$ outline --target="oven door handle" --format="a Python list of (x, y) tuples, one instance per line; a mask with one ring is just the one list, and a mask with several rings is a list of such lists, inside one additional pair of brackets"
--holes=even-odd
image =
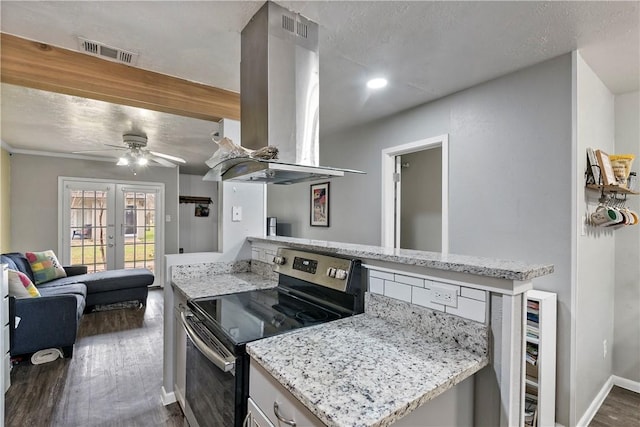
[(217, 367), (224, 372), (228, 372), (234, 370), (235, 366), (235, 358), (231, 356), (227, 357), (221, 355), (216, 351), (208, 346), (198, 335), (196, 331), (189, 325), (184, 310), (180, 314), (183, 326), (189, 338), (201, 353)]

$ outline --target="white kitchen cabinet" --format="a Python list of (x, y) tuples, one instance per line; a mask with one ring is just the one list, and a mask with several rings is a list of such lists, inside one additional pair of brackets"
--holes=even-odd
[(248, 403), (247, 417), (243, 423), (243, 427), (275, 427), (264, 413), (256, 404), (253, 399), (249, 398)]
[[(274, 378), (255, 361), (252, 358), (250, 362), (249, 387), (250, 400), (255, 404), (274, 426), (278, 426), (285, 427), (293, 422), (298, 427), (321, 427), (325, 425)], [(276, 410), (281, 419), (279, 421), (276, 414)], [(290, 422), (288, 425), (286, 421)]]
[(523, 392), (524, 412), (521, 421), (526, 426), (553, 426), (555, 422), (555, 388), (556, 366), (556, 333), (557, 311), (557, 298), (555, 293), (531, 290), (526, 292), (525, 304), (523, 364)]
[(186, 334), (181, 321), (181, 312), (186, 306), (186, 298), (181, 293), (174, 290), (174, 310), (175, 332), (175, 353), (174, 357), (175, 365), (175, 373), (174, 390), (176, 399), (184, 411), (185, 406), (186, 372)]

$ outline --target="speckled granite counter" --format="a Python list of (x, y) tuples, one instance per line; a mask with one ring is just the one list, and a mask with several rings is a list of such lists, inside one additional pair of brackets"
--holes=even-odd
[[(488, 331), (485, 325), (417, 307), (408, 313), (386, 297), (368, 296), (367, 313), (247, 344), (249, 354), (324, 423), (329, 426), (387, 426), (470, 376), (488, 364)], [(414, 320), (408, 324), (403, 324), (404, 319), (395, 317), (398, 313)]]
[(215, 296), (261, 289), (272, 288), (277, 286), (277, 281), (252, 272), (239, 272), (241, 273), (215, 274), (200, 277), (174, 278), (172, 282), (174, 289), (180, 292), (188, 299), (202, 297)]
[(320, 251), (365, 259), (370, 259), (431, 268), (436, 269), (484, 276), (523, 281), (553, 273), (554, 265), (532, 265), (521, 262), (478, 257), (401, 249), (388, 248), (348, 243), (315, 240), (287, 237), (249, 237), (248, 241), (281, 245), (304, 250)]

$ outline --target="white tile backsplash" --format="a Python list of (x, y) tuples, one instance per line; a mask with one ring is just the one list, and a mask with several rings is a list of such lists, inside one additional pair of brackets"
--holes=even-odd
[(377, 294), (384, 295), (384, 280), (379, 278), (374, 277), (370, 277), (369, 280), (369, 291)]
[(394, 279), (394, 274), (377, 270), (370, 269), (370, 276), (393, 281)]
[(429, 308), (434, 310), (445, 311), (445, 306), (441, 304), (438, 304), (431, 302), (431, 290), (417, 287), (412, 288), (412, 303), (418, 305)]
[[(412, 275), (405, 272), (384, 271), (368, 268), (369, 284), (369, 292), (378, 294), (431, 309), (455, 315), (472, 320), (484, 323), (486, 318), (488, 293), (483, 290), (441, 282), (437, 280), (430, 280), (424, 276)], [(457, 294), (456, 308), (433, 302), (433, 288), (438, 288), (453, 291)]]
[(486, 301), (486, 296), (487, 292), (486, 291), (470, 288), (463, 287), (462, 286), (460, 295), (464, 297), (480, 301)]
[(460, 295), (460, 286), (452, 285), (436, 281), (426, 280), (425, 281), (425, 287), (431, 289), (435, 287), (440, 289), (444, 289), (457, 292), (456, 293), (456, 295)]
[(485, 302), (467, 298), (463, 297), (459, 297), (457, 307), (451, 307), (447, 306), (445, 312), (456, 315), (480, 322), (485, 322), (486, 303)]
[(391, 281), (386, 280), (384, 284), (384, 295), (393, 298), (408, 302), (411, 302), (412, 286)]
[(423, 279), (416, 277), (409, 276), (397, 274), (396, 273), (394, 278), (395, 282), (407, 284), (412, 286), (423, 287), (424, 287), (424, 279)]

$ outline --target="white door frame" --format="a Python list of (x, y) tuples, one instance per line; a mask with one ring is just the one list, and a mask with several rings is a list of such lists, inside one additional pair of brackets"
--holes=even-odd
[(382, 199), (381, 232), (382, 240), (381, 244), (383, 247), (394, 248), (396, 243), (395, 202), (395, 188), (393, 176), (395, 169), (395, 157), (431, 148), (441, 147), (442, 155), (442, 243), (441, 253), (449, 253), (449, 226), (448, 215), (449, 199), (448, 195), (449, 181), (448, 165), (449, 163), (448, 134), (441, 135), (396, 146), (388, 148), (382, 150), (382, 187)]
[[(97, 185), (101, 184), (112, 185), (114, 194), (118, 187), (126, 187), (134, 190), (137, 188), (144, 187), (148, 190), (153, 188), (157, 191), (156, 204), (156, 253), (154, 261), (155, 266), (154, 268), (155, 284), (164, 283), (164, 259), (165, 241), (164, 237), (165, 233), (165, 206), (164, 199), (165, 187), (164, 183), (137, 181), (125, 181), (109, 179), (82, 178), (80, 177), (64, 177), (58, 177), (58, 236), (63, 236), (63, 239), (59, 239), (58, 252), (64, 259), (64, 237), (68, 232), (68, 218), (66, 218), (64, 193), (65, 187), (68, 183), (87, 183)], [(114, 206), (114, 212), (118, 215), (116, 207)]]

